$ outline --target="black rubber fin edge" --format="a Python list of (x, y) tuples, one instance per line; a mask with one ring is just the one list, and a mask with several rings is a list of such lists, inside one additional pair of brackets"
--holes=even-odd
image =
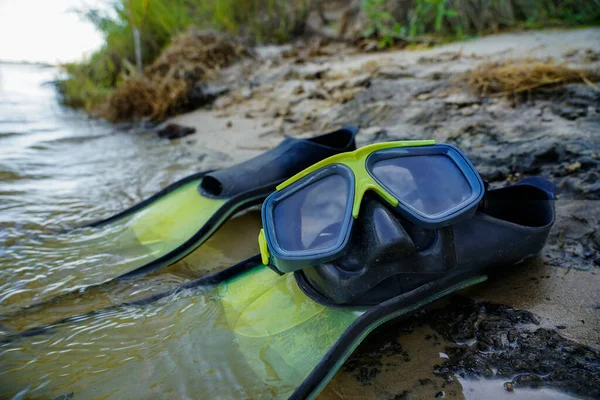
[(254, 157), (226, 168), (219, 169), (207, 174), (197, 189), (203, 197), (217, 199), (227, 199), (250, 190), (270, 184), (275, 188), (277, 184), (316, 163), (334, 155), (356, 149), (355, 138), (358, 131), (357, 127), (348, 126), (317, 136), (302, 139), (287, 137), (276, 146)]
[(547, 195), (549, 200), (556, 200), (556, 185), (549, 180), (543, 177), (536, 176), (532, 176), (520, 181), (512, 186), (531, 186), (536, 188), (542, 191)]

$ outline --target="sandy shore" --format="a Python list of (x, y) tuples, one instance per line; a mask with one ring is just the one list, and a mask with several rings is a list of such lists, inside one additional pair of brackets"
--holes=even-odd
[[(196, 134), (189, 137), (199, 151), (211, 150), (226, 157), (221, 160), (223, 165), (246, 159), (276, 145), (283, 139), (283, 134), (298, 136), (310, 136), (317, 133), (314, 129), (321, 125), (325, 128), (334, 127), (336, 122), (344, 123), (343, 117), (331, 118), (340, 113), (340, 101), (306, 98), (308, 92), (318, 86), (313, 76), (322, 73), (330, 85), (340, 84), (365, 74), (388, 76), (396, 79), (434, 81), (447, 79), (458, 73), (468, 71), (483, 61), (527, 57), (546, 59), (550, 58), (560, 62), (597, 69), (600, 63), (585, 58), (585, 51), (595, 53), (600, 52), (600, 27), (575, 30), (552, 30), (501, 34), (449, 44), (426, 50), (388, 52), (369, 54), (352, 54), (346, 48), (338, 55), (316, 58), (300, 66), (282, 60), (280, 51), (266, 51), (267, 58), (241, 81), (246, 83), (234, 89), (233, 93), (220, 99), (212, 110), (201, 109), (174, 117), (168, 121), (196, 128)], [(304, 130), (294, 121), (287, 122), (281, 112), (285, 110), (291, 101), (293, 110), (303, 117), (310, 112), (315, 122)], [(409, 128), (405, 126), (392, 126), (393, 131)], [(240, 74), (237, 66), (230, 69), (235, 73)], [(209, 163), (222, 164), (217, 160), (208, 160)], [(353, 118), (348, 118), (347, 123), (352, 122)]]

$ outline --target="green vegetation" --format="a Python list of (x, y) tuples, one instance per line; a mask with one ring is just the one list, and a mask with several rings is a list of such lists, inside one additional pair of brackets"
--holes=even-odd
[[(69, 78), (59, 83), (64, 102), (69, 105), (97, 111), (110, 97), (115, 89), (131, 78), (139, 80), (140, 72), (136, 65), (134, 32), (139, 32), (141, 59), (144, 66), (152, 64), (171, 41), (193, 26), (200, 29), (209, 29), (243, 38), (250, 42), (286, 42), (302, 34), (311, 11), (328, 0), (112, 0), (110, 10), (87, 9), (79, 11), (82, 17), (94, 25), (104, 36), (105, 42), (102, 48), (82, 62), (64, 65)], [(548, 26), (570, 26), (596, 24), (600, 22), (600, 0), (375, 0), (360, 0), (360, 8), (367, 26), (362, 36), (378, 38), (380, 48), (388, 47), (399, 41), (415, 41), (424, 36), (433, 36), (448, 40), (513, 28), (538, 28)], [(164, 112), (152, 112), (163, 117)], [(347, 0), (349, 5), (358, 0)]]
[(375, 36), (379, 38), (379, 47), (383, 48), (392, 45), (395, 39), (404, 36), (406, 32), (402, 25), (394, 20), (393, 14), (385, 9), (386, 0), (365, 0), (363, 3), (363, 11), (368, 22), (368, 26), (362, 36), (369, 37)]
[(449, 40), (460, 39), (466, 36), (497, 32), (501, 30), (515, 28), (538, 28), (554, 26), (570, 26), (600, 24), (600, 0), (494, 0), (484, 1), (462, 0), (413, 0), (407, 10), (394, 10), (386, 0), (363, 0), (363, 9), (369, 25), (364, 35), (377, 37), (381, 48), (392, 44), (399, 39), (413, 39), (420, 36), (433, 35)]
[(141, 56), (144, 66), (152, 63), (170, 42), (172, 38), (184, 32), (192, 25), (203, 29), (208, 28), (257, 41), (285, 42), (302, 29), (308, 16), (309, 0), (116, 0), (111, 3), (111, 9), (102, 11), (97, 9), (79, 10), (80, 15), (94, 25), (104, 36), (105, 45), (84, 62), (67, 64), (65, 68), (69, 78), (59, 84), (65, 104), (90, 110), (95, 109), (127, 75), (135, 72), (134, 29), (139, 30), (141, 46)]

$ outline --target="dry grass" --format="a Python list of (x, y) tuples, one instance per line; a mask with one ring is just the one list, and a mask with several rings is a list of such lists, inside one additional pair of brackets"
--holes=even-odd
[(112, 121), (128, 120), (144, 117), (159, 121), (186, 109), (188, 94), (197, 82), (215, 77), (217, 73), (221, 68), (229, 65), (246, 53), (245, 48), (233, 40), (211, 32), (202, 32), (191, 29), (185, 33), (175, 38), (170, 46), (165, 49), (156, 61), (144, 69), (143, 75), (133, 73), (124, 80), (98, 111), (100, 115)]
[(466, 74), (465, 78), (469, 86), (480, 95), (505, 96), (527, 93), (543, 88), (572, 83), (583, 82), (596, 87), (593, 82), (599, 80), (599, 74), (594, 72), (570, 68), (565, 65), (537, 59), (512, 59), (498, 62), (486, 62)]

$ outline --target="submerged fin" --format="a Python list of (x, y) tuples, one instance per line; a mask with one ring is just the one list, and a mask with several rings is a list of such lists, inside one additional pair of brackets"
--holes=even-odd
[(454, 277), (428, 285), (371, 308), (337, 308), (319, 304), (303, 293), (292, 274), (280, 276), (260, 264), (258, 256), (213, 276), (189, 283), (176, 291), (133, 304), (120, 306), (66, 320), (53, 326), (6, 340), (2, 345), (0, 397), (9, 398), (20, 392), (27, 397), (50, 398), (72, 394), (75, 399), (99, 398), (118, 399), (123, 398), (142, 399), (165, 393), (220, 399), (237, 398), (315, 398), (356, 347), (374, 328), (390, 319), (404, 315), (444, 295), (482, 281), (485, 277)]

